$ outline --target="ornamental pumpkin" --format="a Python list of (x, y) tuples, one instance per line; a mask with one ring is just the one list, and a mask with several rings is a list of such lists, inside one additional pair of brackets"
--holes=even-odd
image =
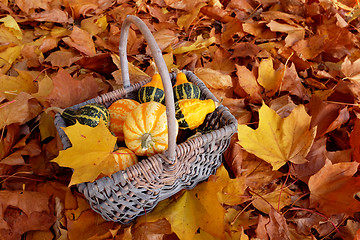
[(199, 126), (204, 122), (206, 115), (214, 111), (219, 104), (211, 99), (204, 100), (196, 99), (183, 99), (175, 102), (175, 114), (177, 121), (179, 125), (179, 129), (189, 129), (193, 130)]
[(115, 134), (116, 138), (117, 137), (118, 141), (124, 141), (123, 127), (126, 117), (134, 108), (140, 104), (136, 101), (131, 99), (120, 99), (112, 103), (108, 108), (108, 110), (110, 114), (110, 131)]
[(143, 103), (139, 105), (127, 116), (123, 127), (125, 143), (128, 148), (135, 152), (136, 155), (141, 156), (151, 156), (157, 153), (162, 152), (168, 148), (168, 134), (167, 121), (166, 108), (164, 105), (157, 102), (151, 101), (152, 102)]
[(160, 103), (165, 104), (165, 96), (164, 89), (161, 77), (159, 73), (155, 73), (153, 76), (151, 81), (140, 88), (138, 92), (138, 98), (140, 103), (150, 102), (151, 101), (155, 101)]
[(105, 106), (101, 104), (94, 103), (92, 104), (87, 104), (83, 106), (80, 107), (76, 112), (76, 119), (79, 123), (93, 127), (97, 126), (98, 125), (101, 118), (102, 118), (107, 126), (109, 125), (110, 120), (110, 116), (109, 112)]
[(181, 99), (199, 99), (201, 94), (200, 89), (198, 86), (188, 81), (186, 77), (185, 73), (178, 71), (177, 75), (176, 76), (176, 81), (174, 87), (173, 85), (174, 100), (177, 101)]
[(116, 172), (121, 170), (125, 170), (128, 167), (137, 163), (138, 163), (138, 159), (135, 153), (129, 149), (125, 147), (121, 147), (114, 152), (113, 153), (114, 158), (117, 164), (117, 165), (115, 169)]
[(77, 110), (70, 108), (63, 109), (56, 107), (50, 107), (44, 112), (48, 112), (54, 110), (60, 113), (67, 126), (73, 125), (74, 124), (75, 124), (77, 120), (79, 123), (93, 127), (97, 126), (101, 118), (102, 118), (107, 126), (109, 125), (110, 120), (110, 116), (109, 112), (104, 105), (96, 103), (90, 103), (92, 104), (87, 104), (82, 106)]

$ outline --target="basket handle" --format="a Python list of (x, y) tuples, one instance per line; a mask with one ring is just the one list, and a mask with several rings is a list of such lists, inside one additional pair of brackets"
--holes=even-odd
[(127, 50), (128, 33), (131, 23), (135, 24), (139, 29), (143, 35), (149, 46), (157, 67), (163, 83), (165, 95), (166, 110), (168, 127), (168, 144), (167, 157), (171, 163), (175, 163), (175, 159), (176, 155), (175, 151), (176, 147), (176, 128), (175, 107), (173, 93), (170, 76), (165, 62), (162, 55), (162, 52), (158, 46), (152, 34), (146, 25), (141, 19), (137, 17), (132, 15), (128, 15), (125, 19), (122, 25), (120, 36), (119, 50), (121, 71), (124, 88), (130, 87), (129, 71), (128, 67)]

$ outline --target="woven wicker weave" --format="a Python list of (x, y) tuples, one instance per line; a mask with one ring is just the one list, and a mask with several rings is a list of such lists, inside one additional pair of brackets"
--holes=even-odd
[[(94, 211), (102, 215), (104, 219), (124, 223), (128, 223), (136, 217), (149, 212), (156, 206), (158, 202), (171, 196), (183, 189), (191, 189), (214, 173), (222, 162), (222, 154), (228, 146), (232, 135), (237, 131), (237, 122), (226, 107), (221, 105), (212, 113), (207, 116), (201, 128), (212, 128), (211, 132), (193, 137), (180, 144), (175, 144), (173, 153), (170, 147), (170, 128), (169, 132), (169, 149), (161, 154), (154, 155), (122, 171), (115, 173), (110, 177), (104, 177), (90, 183), (77, 184), (79, 192), (83, 193)], [(136, 99), (138, 90), (151, 79), (131, 85), (126, 83), (124, 77), (128, 73), (126, 68), (123, 77), (125, 87), (71, 107), (76, 109), (83, 105), (90, 103), (100, 103), (108, 106), (113, 102), (121, 98)], [(210, 91), (196, 75), (189, 71), (184, 71), (189, 81), (199, 86), (202, 99), (211, 99), (218, 101)], [(66, 126), (64, 121), (58, 113), (55, 117), (55, 124), (65, 149), (72, 146), (69, 139), (61, 128)], [(157, 62), (161, 77), (174, 82), (176, 77), (175, 73), (169, 73)], [(128, 16), (123, 25), (133, 23), (137, 25), (142, 24), (141, 20), (133, 16)], [(153, 55), (162, 52), (150, 45)], [(126, 53), (125, 58), (120, 55), (122, 62), (122, 71), (125, 62), (127, 67)], [(172, 111), (167, 106), (168, 120)], [(149, 44), (149, 35), (143, 33)], [(167, 95), (169, 92), (163, 84)], [(125, 43), (128, 38), (125, 34)]]

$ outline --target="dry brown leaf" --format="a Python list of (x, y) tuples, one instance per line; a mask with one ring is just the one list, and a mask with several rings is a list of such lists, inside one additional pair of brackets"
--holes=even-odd
[(291, 172), (299, 179), (307, 183), (310, 177), (320, 170), (325, 164), (327, 157), (326, 147), (326, 143), (327, 139), (325, 137), (321, 137), (314, 141), (314, 142), (306, 158), (308, 162), (301, 164), (293, 164), (291, 167)]
[(69, 67), (75, 62), (81, 58), (82, 57), (73, 52), (69, 51), (59, 50), (61, 51), (56, 51), (49, 54), (49, 56), (44, 60), (50, 62), (52, 66), (57, 67), (63, 68), (64, 67)]
[(261, 48), (257, 45), (253, 43), (245, 42), (239, 42), (241, 43), (237, 43), (234, 47), (234, 51), (232, 55), (231, 54), (231, 58), (241, 57), (245, 58), (246, 57), (255, 57), (261, 50)]
[(42, 107), (35, 98), (34, 98), (29, 94), (24, 92), (20, 92), (12, 101), (2, 104), (0, 110), (0, 129), (2, 129), (6, 126), (15, 123), (23, 124), (27, 122), (38, 115), (42, 111)]
[(260, 103), (262, 102), (262, 98), (261, 91), (262, 89), (258, 83), (257, 83), (255, 75), (248, 69), (244, 66), (235, 65), (236, 67), (236, 73), (238, 77), (238, 82), (240, 86), (249, 96), (252, 103)]
[(360, 208), (360, 203), (354, 198), (354, 194), (360, 191), (360, 184), (359, 177), (352, 177), (357, 171), (359, 163), (355, 162), (343, 162), (345, 163), (330, 164), (326, 165), (315, 174), (310, 177), (308, 185), (309, 185), (311, 206), (316, 208), (322, 213), (328, 216), (344, 213), (353, 216), (356, 211)]
[(358, 117), (355, 121), (355, 123), (352, 131), (350, 134), (350, 144), (354, 152), (353, 153), (354, 160), (360, 163), (360, 126), (360, 120)]
[(95, 80), (88, 78), (81, 80), (76, 80), (68, 73), (63, 69), (59, 69), (58, 73), (52, 78), (53, 82), (53, 88), (51, 94), (46, 97), (52, 106), (56, 106), (61, 108), (65, 108), (82, 102), (88, 99), (96, 97), (98, 93), (98, 86)]
[(290, 240), (290, 233), (286, 221), (285, 217), (278, 212), (272, 208), (271, 209), (269, 214), (270, 218), (269, 224), (268, 222), (265, 227), (266, 229), (270, 239), (277, 239)]
[(344, 60), (344, 61), (341, 66), (341, 70), (342, 72), (345, 76), (348, 79), (356, 81), (360, 81), (360, 59), (355, 60), (357, 61), (351, 62), (347, 56)]
[(82, 53), (86, 55), (91, 57), (95, 55), (96, 55), (95, 45), (92, 38), (89, 33), (75, 26), (74, 27), (72, 32), (69, 36), (62, 39), (65, 43), (81, 52)]
[(52, 209), (50, 209), (50, 200), (48, 195), (39, 192), (23, 191), (10, 191), (2, 190), (0, 193), (0, 237), (3, 239), (10, 239), (8, 240), (20, 239), (23, 233), (33, 230), (47, 230), (54, 224), (56, 219)]
[(303, 84), (302, 83), (302, 79), (299, 77), (294, 63), (292, 63), (290, 67), (286, 67), (284, 73), (281, 86), (280, 89), (283, 91), (288, 91), (292, 94), (297, 96), (301, 98), (301, 99), (308, 100), (308, 96), (307, 91)]
[(311, 123), (311, 127), (317, 126), (317, 137), (323, 136), (325, 134), (339, 127), (349, 119), (349, 114), (347, 108), (342, 108), (342, 106), (337, 104), (329, 103), (322, 102), (318, 97), (314, 96), (311, 99), (309, 107), (309, 113), (312, 117)]
[(285, 47), (290, 47), (300, 40), (303, 40), (305, 36), (305, 28), (298, 26), (294, 26), (287, 24), (278, 23), (277, 21), (271, 20), (267, 25), (271, 30), (271, 31), (287, 33), (288, 34), (286, 38), (285, 39)]
[(42, 22), (42, 21), (58, 23), (73, 23), (73, 19), (69, 18), (67, 12), (60, 9), (51, 9), (51, 10), (35, 13), (30, 14), (30, 18), (36, 21), (38, 21)]

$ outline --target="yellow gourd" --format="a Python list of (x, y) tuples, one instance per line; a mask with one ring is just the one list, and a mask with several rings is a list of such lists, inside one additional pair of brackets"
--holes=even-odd
[(219, 104), (211, 99), (204, 100), (196, 99), (183, 99), (176, 102), (175, 105), (176, 118), (179, 125), (179, 129), (189, 129), (193, 130), (199, 126), (204, 122), (206, 115), (214, 111)]
[(168, 132), (167, 123), (166, 108), (164, 105), (157, 102), (151, 101), (152, 102), (143, 103), (138, 106), (127, 116), (123, 127), (125, 143), (127, 147), (133, 151), (136, 155), (141, 156), (151, 156), (157, 153), (162, 152), (168, 148)]

